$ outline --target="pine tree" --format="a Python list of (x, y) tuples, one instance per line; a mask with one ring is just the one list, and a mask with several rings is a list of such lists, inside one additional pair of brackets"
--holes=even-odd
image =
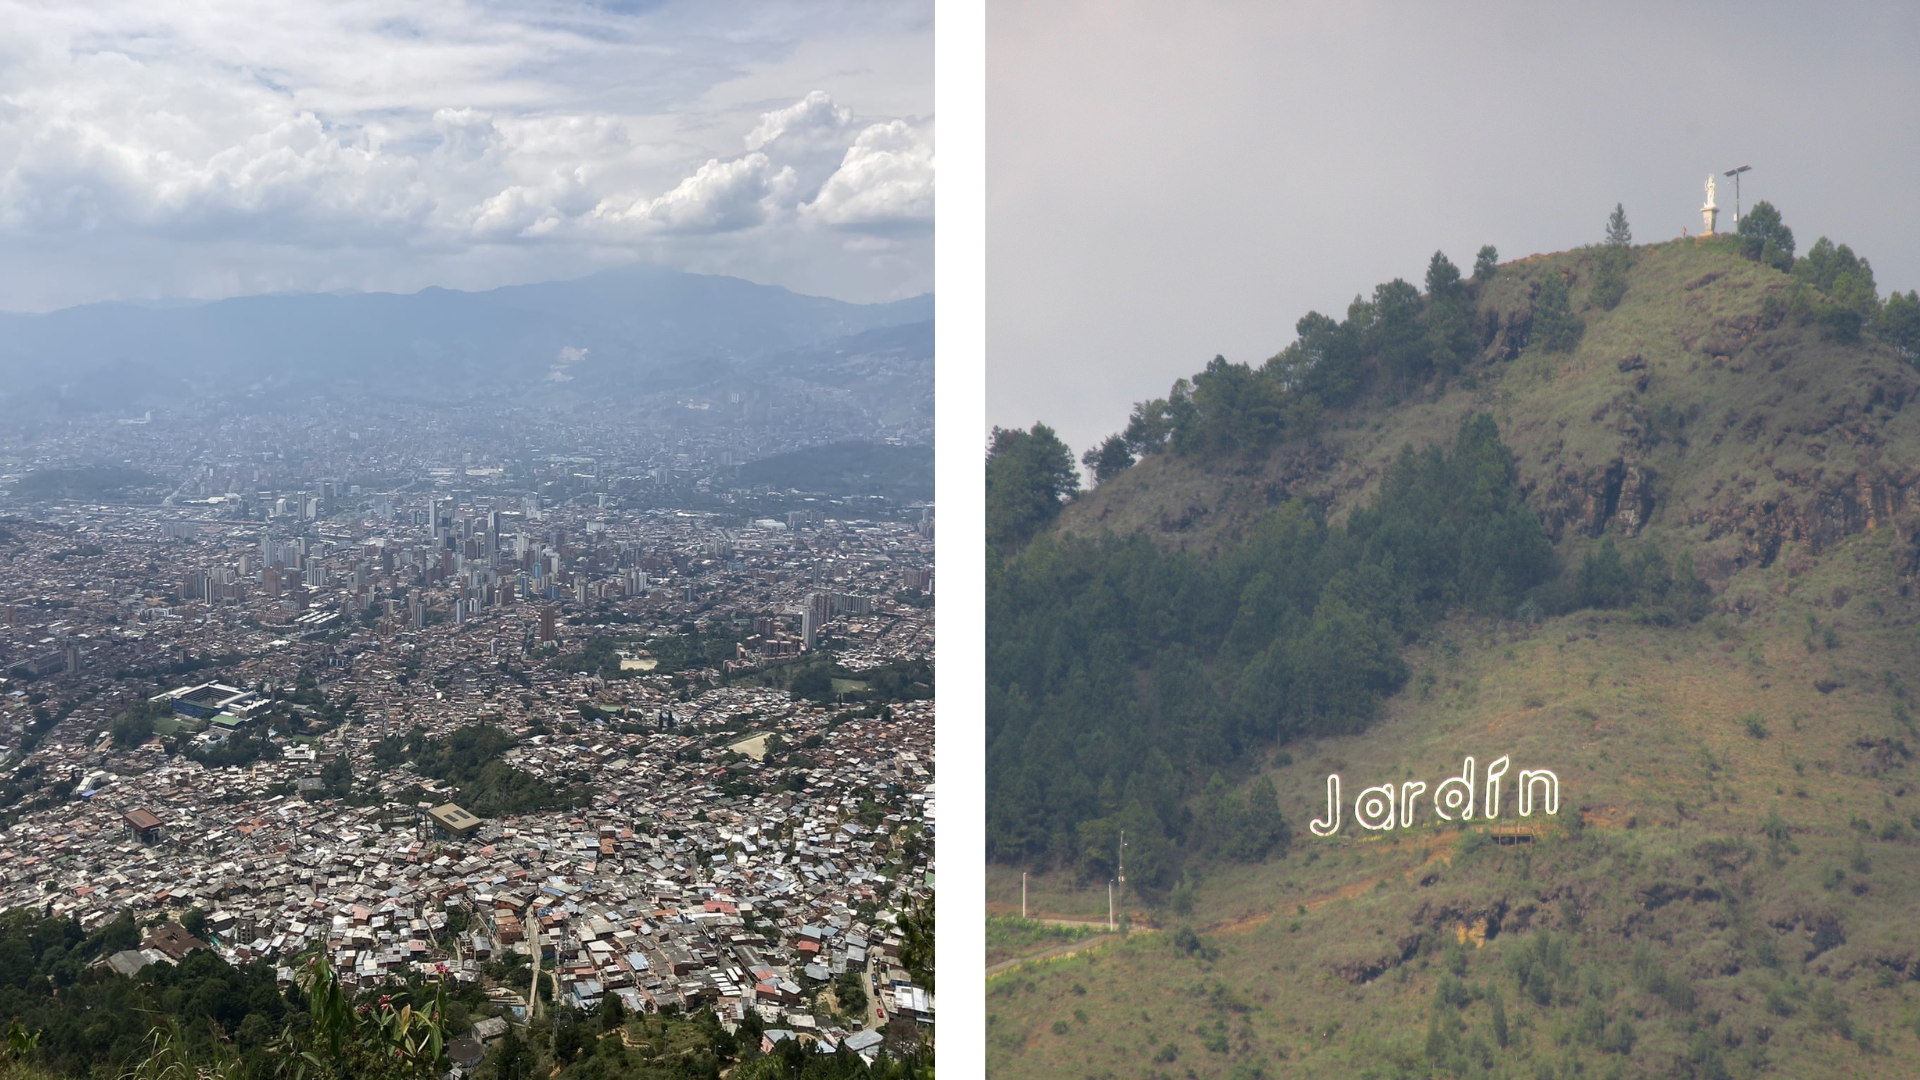
[(1440, 251), (1436, 251), (1432, 256), (1426, 276), (1426, 284), (1430, 300), (1437, 300), (1443, 297), (1451, 297), (1457, 293), (1460, 280), (1460, 275), (1456, 266)]
[(1457, 370), (1473, 350), (1469, 304), (1457, 267), (1441, 252), (1436, 251), (1432, 257), (1426, 276), (1428, 295), (1426, 351), (1433, 367), (1445, 375)]
[(1125, 437), (1119, 433), (1110, 436), (1100, 444), (1087, 450), (1081, 458), (1082, 463), (1094, 476), (1096, 483), (1103, 483), (1135, 464), (1136, 459)]
[(1496, 248), (1492, 245), (1484, 245), (1477, 254), (1473, 272), (1473, 279), (1477, 282), (1483, 282), (1492, 278), (1497, 270), (1498, 256)]
[(1604, 310), (1613, 310), (1625, 295), (1631, 233), (1622, 205), (1617, 203), (1614, 211), (1608, 220), (1605, 237), (1605, 244), (1598, 261), (1598, 270), (1590, 298), (1594, 304)]
[(1631, 232), (1621, 204), (1617, 203), (1614, 211), (1607, 222), (1606, 243), (1608, 247), (1623, 249), (1631, 245)]

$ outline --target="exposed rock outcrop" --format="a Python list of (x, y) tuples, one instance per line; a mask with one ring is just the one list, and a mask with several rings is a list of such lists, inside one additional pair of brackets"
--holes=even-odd
[(1528, 495), (1552, 540), (1557, 544), (1570, 533), (1597, 537), (1616, 519), (1623, 537), (1635, 537), (1646, 525), (1654, 509), (1653, 473), (1640, 465), (1617, 457), (1598, 469), (1583, 473), (1562, 463), (1542, 491)]
[[(1748, 502), (1733, 500), (1694, 512), (1689, 523), (1706, 525), (1708, 541), (1737, 534), (1743, 556), (1735, 560), (1737, 566), (1769, 566), (1786, 542), (1802, 542), (1816, 555), (1851, 535), (1883, 526), (1892, 527), (1908, 551), (1901, 572), (1911, 575), (1916, 568), (1915, 540), (1920, 538), (1920, 509), (1914, 506), (1920, 491), (1920, 477), (1897, 477), (1875, 470), (1844, 477), (1828, 477), (1805, 484), (1794, 484), (1783, 497)], [(1791, 482), (1799, 478), (1780, 477)]]

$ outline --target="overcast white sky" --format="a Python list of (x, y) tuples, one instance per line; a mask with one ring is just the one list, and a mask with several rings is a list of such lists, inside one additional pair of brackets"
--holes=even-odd
[(894, 299), (931, 290), (934, 154), (932, 2), (574, 2), (198, 0), (109, 0), (84, 6), (0, 1), (0, 310), (41, 310), (101, 299), (222, 296), (278, 290), (473, 288), (565, 277), (640, 259), (861, 301)]
[(1120, 0), (990, 1), (988, 12), (988, 423), (1007, 426), (1049, 421), (1078, 451), (1123, 426), (1132, 402), (1159, 395), (1216, 354), (1256, 364), (1292, 341), (1295, 320), (1312, 308), (1342, 316), (1350, 298), (1396, 276), (1418, 283), (1436, 248), (1467, 269), (1481, 244), (1495, 244), (1504, 260), (1598, 241), (1614, 203), (1623, 203), (1638, 242), (1698, 232), (1705, 177), (1744, 163), (1743, 201), (1772, 200), (1804, 249), (1824, 234), (1871, 260), (1882, 292), (1920, 288), (1920, 5), (1400, 3), (1281, 4)]

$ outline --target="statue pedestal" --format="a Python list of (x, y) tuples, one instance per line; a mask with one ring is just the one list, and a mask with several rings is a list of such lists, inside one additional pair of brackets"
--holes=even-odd
[(1715, 228), (1718, 211), (1718, 207), (1710, 204), (1702, 208), (1704, 227), (1704, 235), (1711, 236), (1716, 234)]

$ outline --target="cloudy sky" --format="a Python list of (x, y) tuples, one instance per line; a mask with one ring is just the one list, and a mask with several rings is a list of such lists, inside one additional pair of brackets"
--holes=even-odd
[(0, 2), (0, 310), (41, 310), (104, 299), (210, 297), (285, 290), (472, 288), (573, 276), (641, 259), (862, 302), (910, 296), (931, 289), (934, 173), (932, 2), (487, 2), (460, 0), (317, 3), (282, 0), (112, 0), (80, 6)]
[(1436, 248), (1464, 267), (1489, 242), (1507, 259), (1598, 241), (1616, 201), (1643, 243), (1698, 229), (1706, 175), (1746, 164), (1742, 196), (1774, 202), (1804, 248), (1825, 234), (1871, 260), (1882, 292), (1920, 288), (1920, 82), (1920, 9), (1913, 5), (1392, 3), (1288, 4), (1066, 0), (1047, 4), (990, 0), (988, 12), (988, 421), (1006, 427), (1048, 420), (1078, 451), (1123, 426), (1132, 402), (1159, 395), (1216, 354), (1256, 364), (1291, 342), (1295, 320), (1312, 308), (1341, 315), (1353, 296), (1395, 276), (1418, 282)]

